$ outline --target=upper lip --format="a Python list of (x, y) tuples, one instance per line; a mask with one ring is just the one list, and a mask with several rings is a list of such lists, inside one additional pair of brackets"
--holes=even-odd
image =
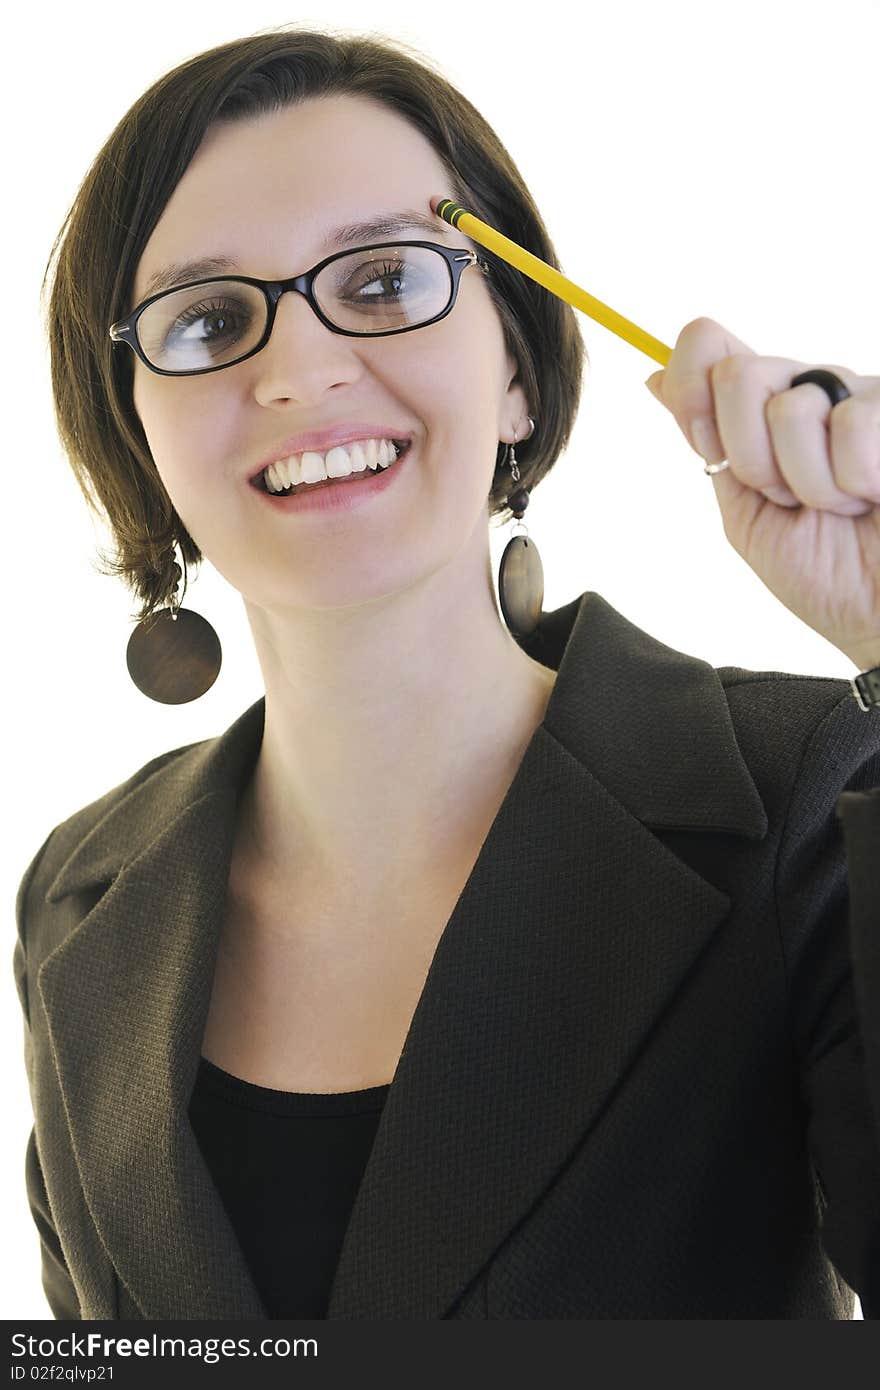
[(380, 425), (356, 423), (303, 432), (284, 440), (251, 469), (247, 479), (252, 482), (271, 464), (308, 450), (324, 452), (335, 446), (370, 438), (407, 441), (411, 438), (410, 434), (395, 427)]

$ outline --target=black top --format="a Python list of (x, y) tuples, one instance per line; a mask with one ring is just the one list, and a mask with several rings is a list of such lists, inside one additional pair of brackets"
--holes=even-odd
[(229, 1074), (202, 1056), (188, 1112), (198, 1142), (270, 1319), (324, 1318), (344, 1236), (389, 1088), (388, 1084), (342, 1093), (294, 1093), (265, 1088)]

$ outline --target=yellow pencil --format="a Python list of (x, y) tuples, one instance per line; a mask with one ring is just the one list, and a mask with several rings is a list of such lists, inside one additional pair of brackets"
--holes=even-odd
[(588, 293), (547, 263), (533, 255), (451, 200), (434, 196), (429, 200), (432, 211), (473, 240), (484, 246), (566, 302), (579, 309), (665, 367), (672, 354), (672, 349)]

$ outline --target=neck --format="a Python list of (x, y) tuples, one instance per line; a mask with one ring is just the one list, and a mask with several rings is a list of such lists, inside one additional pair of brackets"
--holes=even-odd
[(341, 608), (276, 611), (247, 607), (266, 689), (264, 735), (255, 768), (240, 805), (240, 851), (261, 883), (278, 888), (305, 880), (350, 885), (352, 892), (389, 892), (460, 861), (484, 837), (549, 701), (556, 673), (526, 656), (508, 631), (495, 605), (487, 548), (480, 573), (448, 567), (395, 594)]

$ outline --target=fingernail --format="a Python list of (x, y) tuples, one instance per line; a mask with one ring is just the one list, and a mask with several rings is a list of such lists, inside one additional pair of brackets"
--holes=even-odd
[(691, 439), (696, 452), (703, 457), (706, 462), (721, 462), (724, 456), (724, 451), (721, 445), (715, 426), (710, 420), (701, 417), (692, 421), (690, 428)]

